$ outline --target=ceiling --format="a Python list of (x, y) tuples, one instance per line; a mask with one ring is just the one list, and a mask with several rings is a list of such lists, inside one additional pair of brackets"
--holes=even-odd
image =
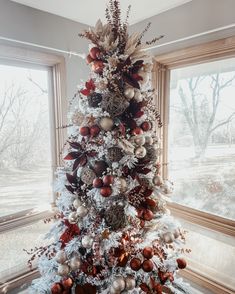
[[(104, 19), (104, 13), (107, 1), (108, 0), (39, 0), (10, 0), (12, 1), (35, 8), (44, 11), (67, 18), (76, 21), (92, 26), (93, 26), (98, 18)], [(132, 8), (132, 12), (130, 16), (130, 24), (136, 23), (145, 19), (186, 3), (192, 0), (124, 0), (120, 0), (122, 10), (126, 11), (129, 4), (131, 4)]]

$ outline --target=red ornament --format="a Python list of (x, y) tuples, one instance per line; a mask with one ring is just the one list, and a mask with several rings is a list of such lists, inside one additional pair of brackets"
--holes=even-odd
[(109, 186), (109, 185), (113, 184), (114, 180), (114, 177), (111, 175), (105, 175), (103, 179), (103, 182), (105, 186)]
[(146, 198), (145, 203), (149, 206), (155, 208), (157, 205), (156, 201), (150, 198)]
[(104, 64), (102, 61), (94, 61), (92, 64), (92, 69), (95, 73), (100, 74), (103, 72)]
[(137, 111), (135, 115), (135, 118), (139, 118), (144, 115), (144, 112), (140, 110), (141, 111)]
[(93, 187), (95, 188), (99, 188), (103, 187), (103, 183), (102, 179), (98, 178), (95, 178), (93, 181)]
[(51, 289), (51, 293), (54, 294), (62, 294), (63, 292), (63, 287), (60, 283), (56, 283), (52, 285)]
[(79, 131), (82, 136), (86, 136), (90, 135), (90, 128), (88, 127), (81, 127)]
[(151, 247), (145, 247), (143, 250), (143, 256), (147, 259), (151, 259), (153, 257), (154, 253), (153, 248)]
[(143, 131), (147, 131), (151, 129), (151, 126), (149, 122), (146, 121), (142, 123), (141, 126), (141, 127)]
[(73, 280), (70, 278), (66, 278), (68, 279), (64, 279), (62, 282), (62, 284), (64, 288), (64, 289), (68, 290), (66, 289), (71, 289), (73, 285)]
[(88, 56), (87, 54), (86, 60), (87, 64), (89, 64), (95, 60), (91, 57), (90, 53)]
[(98, 136), (97, 135), (100, 133), (100, 129), (98, 125), (94, 125), (90, 127), (90, 133), (92, 137)]
[(133, 258), (130, 262), (130, 266), (132, 270), (137, 271), (141, 268), (141, 260), (138, 258)]
[(131, 133), (133, 134), (131, 135), (139, 135), (143, 134), (143, 130), (139, 127), (137, 127), (133, 129)]
[(90, 52), (89, 56), (90, 54), (91, 58), (96, 59), (100, 57), (101, 51), (98, 47), (94, 47), (92, 49), (91, 47), (89, 54)]
[(111, 187), (107, 186), (108, 187), (102, 187), (100, 190), (100, 194), (104, 197), (108, 197), (112, 194), (112, 190)]
[(186, 260), (182, 258), (179, 258), (175, 261), (177, 261), (178, 267), (179, 269), (183, 269), (186, 268), (187, 264)]
[(153, 269), (153, 262), (150, 260), (145, 260), (142, 265), (142, 269), (146, 272), (151, 272)]
[(153, 212), (151, 210), (147, 209), (146, 209), (143, 214), (143, 219), (147, 221), (151, 221), (153, 218)]

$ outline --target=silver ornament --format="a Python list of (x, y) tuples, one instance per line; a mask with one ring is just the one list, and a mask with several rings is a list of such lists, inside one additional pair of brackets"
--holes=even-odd
[(76, 209), (82, 205), (82, 203), (79, 199), (75, 199), (73, 203), (73, 205)]
[(88, 249), (92, 247), (93, 243), (93, 241), (94, 241), (92, 237), (88, 236), (84, 236), (82, 239), (82, 243), (81, 241), (83, 247), (87, 248)]
[(122, 292), (120, 291), (123, 291), (125, 288), (125, 282), (124, 278), (120, 276), (121, 277), (116, 277), (113, 281), (112, 286), (114, 290)]
[(82, 264), (81, 259), (77, 256), (73, 256), (75, 257), (72, 257), (69, 264), (71, 269), (71, 270), (75, 271), (79, 269), (80, 269), (80, 268)]
[(77, 213), (75, 212), (71, 212), (68, 217), (68, 220), (70, 224), (76, 224), (78, 220)]
[(155, 175), (152, 181), (153, 181), (153, 184), (157, 186), (161, 186), (163, 183), (163, 181), (160, 175)]
[(110, 131), (113, 127), (114, 123), (112, 119), (109, 117), (104, 117), (100, 119), (99, 124), (102, 129), (106, 131)]
[(128, 290), (133, 290), (136, 286), (136, 282), (134, 278), (132, 277), (127, 277), (125, 280), (126, 286), (125, 284), (125, 289)]
[(154, 141), (152, 137), (150, 136), (146, 136), (145, 139), (145, 143), (149, 145), (152, 145)]
[(83, 218), (81, 217), (85, 217), (87, 215), (88, 211), (86, 207), (82, 206), (81, 206), (77, 208), (77, 216)]
[(64, 276), (68, 275), (70, 270), (68, 265), (64, 264), (60, 264), (58, 267), (58, 275), (63, 276)]
[(127, 99), (130, 100), (134, 97), (135, 93), (134, 88), (130, 87), (128, 87), (124, 90), (124, 94)]
[(65, 252), (66, 251), (61, 250), (57, 252), (55, 258), (56, 262), (61, 263), (59, 264), (63, 264), (67, 259), (67, 256)]
[(145, 144), (145, 137), (140, 135), (138, 135), (134, 137), (134, 141), (137, 145), (141, 146)]
[(171, 243), (175, 240), (174, 236), (171, 232), (167, 232), (162, 235), (162, 239), (163, 239), (165, 243)]
[(138, 158), (144, 158), (146, 156), (147, 152), (145, 148), (146, 147), (141, 146), (137, 148), (136, 148), (135, 152), (135, 156)]

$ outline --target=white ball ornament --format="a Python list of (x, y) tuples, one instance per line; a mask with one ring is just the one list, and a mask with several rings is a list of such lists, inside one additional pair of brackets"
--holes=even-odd
[(84, 236), (82, 239), (82, 243), (81, 241), (83, 247), (85, 247), (87, 249), (91, 248), (93, 244), (93, 240), (94, 241), (92, 237), (88, 236)]
[(61, 250), (57, 252), (55, 258), (56, 262), (61, 263), (59, 264), (63, 264), (67, 259), (67, 256), (65, 252), (66, 251)]
[(144, 136), (143, 136), (138, 135), (134, 137), (134, 141), (137, 145), (141, 146), (145, 144), (145, 140), (146, 141)]
[(125, 179), (121, 177), (122, 178), (119, 178), (120, 192), (122, 192), (122, 193), (126, 192), (127, 188), (127, 183)]
[(64, 276), (68, 275), (70, 270), (68, 265), (64, 264), (60, 264), (58, 267), (58, 275), (63, 276)]
[(145, 139), (146, 144), (151, 145), (155, 142), (154, 141), (152, 137), (150, 136), (146, 136)]
[(164, 242), (168, 243), (172, 243), (175, 239), (173, 234), (171, 232), (167, 232), (162, 235), (162, 240), (163, 238)]
[(116, 290), (112, 287), (110, 287), (109, 290), (109, 294), (120, 294), (120, 291)]
[(70, 224), (76, 224), (78, 220), (78, 217), (76, 212), (71, 212), (68, 217), (68, 220)]
[(75, 271), (79, 269), (80, 269), (80, 268), (82, 264), (81, 259), (77, 256), (73, 256), (75, 257), (72, 257), (69, 264), (71, 269), (71, 270)]
[(157, 186), (161, 186), (163, 183), (162, 177), (159, 175), (155, 175), (152, 181), (153, 181), (153, 184)]
[(73, 205), (76, 209), (82, 205), (82, 203), (79, 199), (75, 199), (73, 203)]
[(136, 148), (135, 152), (135, 156), (138, 158), (144, 158), (146, 156), (147, 152), (145, 148), (146, 147), (141, 146), (137, 148)]
[(117, 277), (113, 280), (112, 287), (113, 289), (117, 291), (121, 291), (120, 292), (124, 290), (125, 288), (125, 281), (123, 277)]
[(102, 129), (106, 131), (110, 131), (113, 127), (114, 123), (112, 119), (109, 117), (104, 117), (100, 119), (99, 124)]
[(141, 92), (139, 89), (135, 89), (134, 99), (138, 102), (141, 102), (143, 99)]
[(127, 277), (125, 280), (126, 286), (125, 284), (125, 289), (128, 290), (133, 290), (136, 286), (136, 282), (134, 278), (132, 277)]
[(77, 208), (77, 216), (80, 217), (85, 217), (87, 215), (88, 211), (86, 207), (82, 206), (81, 206)]
[(134, 88), (128, 87), (124, 90), (124, 94), (127, 99), (130, 100), (134, 97), (135, 93)]

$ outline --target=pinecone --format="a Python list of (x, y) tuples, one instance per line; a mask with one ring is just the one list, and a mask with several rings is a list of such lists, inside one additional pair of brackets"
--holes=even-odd
[(108, 153), (107, 156), (109, 160), (109, 161), (113, 162), (117, 162), (121, 160), (123, 156), (122, 150), (118, 147), (111, 147), (108, 149)]
[(126, 225), (126, 221), (127, 221), (125, 213), (124, 208), (123, 206), (118, 204), (113, 204), (115, 205), (111, 205), (104, 213), (104, 218), (107, 225), (108, 226), (113, 230), (117, 230), (125, 227)]
[(102, 100), (102, 95), (99, 93), (95, 93), (95, 92), (93, 93), (87, 97), (88, 101), (88, 105), (91, 107), (95, 108), (99, 106), (99, 104)]

